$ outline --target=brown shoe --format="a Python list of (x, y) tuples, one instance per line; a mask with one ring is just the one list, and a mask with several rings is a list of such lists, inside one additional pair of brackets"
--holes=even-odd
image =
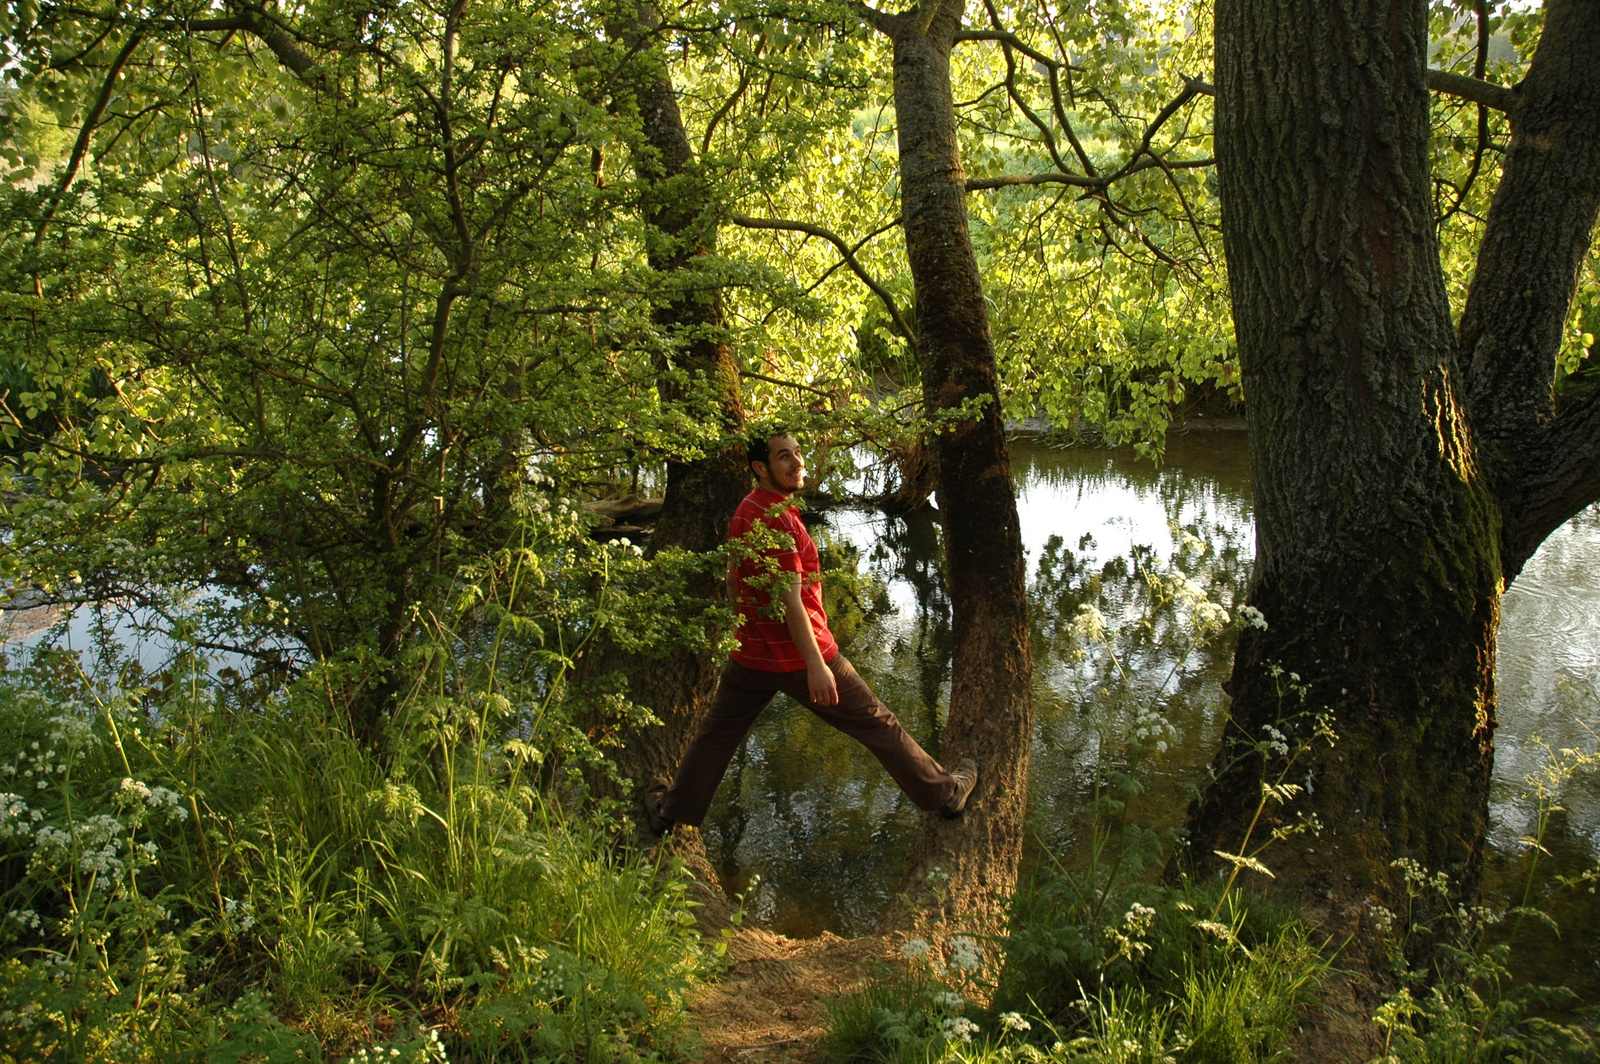
[(951, 774), (955, 784), (955, 789), (939, 810), (944, 817), (959, 817), (965, 810), (968, 800), (977, 782), (978, 770), (975, 762), (970, 758), (962, 758)]
[(664, 813), (664, 803), (665, 795), (670, 784), (666, 777), (656, 777), (645, 791), (643, 803), (646, 821), (651, 832), (658, 836), (663, 835), (675, 825), (675, 821)]

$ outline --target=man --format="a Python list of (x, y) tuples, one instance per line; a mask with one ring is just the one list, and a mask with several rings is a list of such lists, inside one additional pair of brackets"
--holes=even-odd
[(750, 439), (747, 458), (758, 485), (738, 506), (730, 527), (730, 540), (748, 539), (754, 556), (731, 561), (727, 578), (730, 598), (739, 613), (738, 646), (722, 674), (713, 704), (679, 765), (672, 783), (658, 778), (645, 794), (645, 809), (651, 829), (660, 833), (677, 824), (700, 826), (730, 760), (763, 709), (780, 690), (867, 747), (919, 808), (952, 816), (962, 813), (978, 777), (975, 763), (963, 758), (954, 772), (946, 771), (909, 736), (842, 655), (830, 631), (823, 606), (818, 551), (799, 517), (793, 498), (803, 485), (805, 468), (799, 442), (782, 430)]

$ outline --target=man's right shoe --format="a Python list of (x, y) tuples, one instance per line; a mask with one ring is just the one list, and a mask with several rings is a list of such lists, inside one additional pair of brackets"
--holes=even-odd
[(970, 758), (963, 758), (951, 774), (955, 782), (955, 789), (939, 810), (944, 817), (956, 817), (964, 812), (969, 798), (977, 782), (978, 770), (975, 762)]
[(675, 825), (675, 821), (664, 813), (664, 799), (670, 783), (665, 777), (656, 777), (645, 791), (643, 804), (647, 824), (652, 833), (658, 836), (663, 835)]

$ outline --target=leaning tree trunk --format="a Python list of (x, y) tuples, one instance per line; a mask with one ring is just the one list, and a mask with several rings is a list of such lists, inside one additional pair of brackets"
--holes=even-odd
[[(1450, 876), (1460, 897), (1472, 895), (1479, 881), (1492, 760), (1494, 647), (1504, 575), (1520, 568), (1530, 506), (1504, 490), (1503, 464), (1512, 452), (1540, 466), (1524, 445), (1479, 447), (1480, 424), (1466, 415), (1464, 379), (1438, 259), (1428, 163), (1427, 13), (1425, 0), (1218, 0), (1216, 148), (1235, 323), (1248, 404), (1257, 521), (1257, 562), (1249, 597), (1269, 626), (1242, 634), (1231, 681), (1232, 715), (1211, 783), (1191, 809), (1192, 855), (1201, 869), (1227, 867), (1226, 857), (1268, 843), (1274, 829), (1314, 816), (1322, 831), (1282, 837), (1259, 855), (1284, 887), (1322, 906), (1346, 928), (1358, 925), (1367, 900), (1390, 890), (1401, 858)], [(1594, 215), (1592, 196), (1584, 219), (1570, 211), (1558, 222), (1569, 263), (1542, 276), (1558, 333)], [(1552, 254), (1551, 233), (1539, 248), (1500, 218), (1520, 164), (1513, 148), (1471, 302), (1507, 296), (1510, 277), (1486, 282), (1490, 247), (1503, 236), (1535, 258)], [(1589, 432), (1587, 486), (1573, 484), (1555, 507), (1568, 517), (1594, 496), (1594, 432)], [(1528, 83), (1536, 81), (1561, 10), (1597, 5), (1553, 3), (1546, 38)], [(1541, 386), (1547, 400), (1554, 368), (1554, 333), (1537, 341), (1547, 347)], [(1264, 783), (1303, 787), (1285, 806), (1264, 797)], [(1591, 108), (1586, 127), (1568, 137), (1591, 145), (1600, 126)], [(1483, 356), (1502, 369), (1507, 352)], [(1338, 737), (1316, 735), (1319, 719)]]
[[(635, 149), (634, 164), (641, 187), (647, 234), (647, 257), (666, 293), (654, 317), (669, 345), (658, 387), (664, 404), (701, 405), (731, 440), (744, 420), (737, 359), (727, 339), (720, 290), (695, 266), (713, 251), (717, 229), (711, 192), (697, 166), (661, 49), (640, 45), (658, 20), (652, 5), (643, 4), (632, 20), (615, 28), (614, 35), (637, 53), (630, 76), (622, 81), (618, 104), (638, 112), (644, 142)], [(627, 680), (626, 697), (653, 712), (661, 724), (622, 730), (609, 754), (624, 780), (638, 784), (674, 769), (709, 702), (716, 680), (715, 633), (709, 633), (700, 650), (680, 649), (663, 658), (632, 653), (606, 641), (589, 654), (582, 670), (586, 681), (618, 673)], [(736, 442), (694, 461), (669, 458), (663, 508), (651, 537), (650, 554), (674, 547), (701, 554), (720, 548), (736, 504), (751, 487)], [(723, 593), (724, 572), (712, 564), (686, 587), (690, 600), (709, 601)], [(596, 774), (590, 783), (604, 794), (613, 788)], [(688, 386), (673, 383), (672, 369), (683, 370)]]
[(876, 24), (893, 42), (903, 224), (916, 292), (917, 347), (926, 409), (931, 416), (967, 407), (970, 415), (931, 435), (937, 498), (944, 533), (946, 574), (952, 610), (952, 693), (940, 760), (949, 767), (961, 756), (972, 756), (980, 768), (979, 782), (963, 819), (926, 818), (907, 862), (907, 886), (924, 904), (939, 893), (950, 910), (979, 915), (994, 913), (1014, 884), (1021, 855), (1032, 725), (1031, 670), (1021, 538), (999, 397), (995, 357), (977, 263), (970, 237), (949, 73), (949, 56), (962, 16), (962, 0), (928, 0), (923, 8), (901, 16), (877, 16)]

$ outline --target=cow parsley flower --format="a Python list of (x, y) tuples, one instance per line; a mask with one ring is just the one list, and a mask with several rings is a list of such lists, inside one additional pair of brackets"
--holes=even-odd
[(971, 971), (977, 970), (982, 964), (982, 950), (973, 939), (964, 936), (952, 938), (950, 942), (950, 964), (956, 968)]
[(930, 950), (930, 945), (927, 940), (920, 938), (911, 938), (901, 945), (901, 954), (908, 959), (914, 959), (926, 956)]
[(944, 1019), (941, 1023), (941, 1035), (946, 1042), (959, 1041), (971, 1044), (973, 1035), (979, 1031), (978, 1025), (966, 1017), (957, 1016)]

